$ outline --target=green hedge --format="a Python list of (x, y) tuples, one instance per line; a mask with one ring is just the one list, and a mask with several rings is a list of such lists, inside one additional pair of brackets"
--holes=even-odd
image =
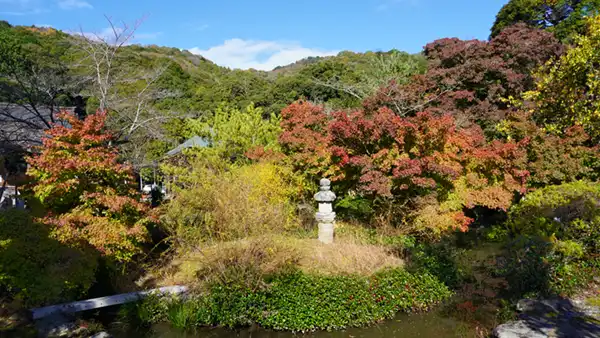
[(76, 249), (62, 244), (50, 237), (48, 227), (33, 221), (30, 215), (23, 211), (13, 209), (0, 212), (0, 287), (8, 291), (13, 298), (21, 299), (28, 306), (35, 306), (58, 302), (74, 300), (86, 292), (95, 279), (95, 272), (97, 264), (97, 257), (93, 250)]
[(586, 252), (600, 253), (600, 184), (582, 181), (554, 186), (549, 186), (535, 191), (529, 194), (519, 203), (510, 210), (508, 224), (514, 233), (525, 235), (537, 235), (545, 237), (553, 237), (561, 241), (569, 240), (578, 242), (584, 246)]
[(512, 291), (518, 296), (530, 294), (559, 295), (569, 295), (588, 285), (595, 275), (600, 273), (600, 259), (597, 258), (600, 253), (600, 184), (591, 182), (580, 181), (556, 186), (549, 186), (532, 192), (509, 211), (508, 228), (514, 237), (508, 246), (508, 261), (502, 272), (508, 279)]
[(263, 290), (251, 291), (238, 287), (218, 285), (213, 286), (208, 294), (186, 300), (150, 298), (143, 302), (124, 308), (123, 314), (139, 324), (146, 324), (159, 321), (168, 321), (174, 326), (181, 328), (189, 328), (201, 326), (216, 326), (237, 327), (257, 324), (265, 328), (302, 332), (322, 329), (327, 330), (366, 325), (392, 317), (398, 312), (425, 311), (452, 295), (446, 286), (430, 274), (424, 273), (412, 274), (402, 269), (393, 269), (380, 272), (371, 277), (349, 276), (325, 276), (309, 275), (297, 272), (270, 277)]

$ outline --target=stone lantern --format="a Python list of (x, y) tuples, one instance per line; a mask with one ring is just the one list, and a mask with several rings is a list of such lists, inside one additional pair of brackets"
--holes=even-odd
[(335, 211), (334, 213), (332, 204), (336, 197), (335, 193), (332, 192), (330, 188), (331, 181), (325, 178), (320, 180), (320, 191), (315, 195), (315, 199), (318, 203), (318, 211), (316, 214), (316, 219), (318, 223), (318, 239), (323, 243), (329, 244), (333, 242), (334, 235)]

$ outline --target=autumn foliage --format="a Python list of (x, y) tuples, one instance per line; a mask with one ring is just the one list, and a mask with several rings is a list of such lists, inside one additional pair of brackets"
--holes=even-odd
[(354, 193), (373, 201), (386, 201), (398, 205), (409, 206), (407, 210), (420, 210), (411, 220), (419, 231), (439, 233), (451, 229), (466, 229), (471, 221), (463, 213), (463, 209), (478, 206), (505, 210), (509, 208), (516, 193), (524, 193), (527, 185), (526, 154), (522, 142), (508, 141), (495, 141), (488, 144), (478, 125), (465, 129), (457, 128), (455, 118), (447, 114), (441, 116), (426, 112), (417, 113), (414, 117), (400, 117), (387, 107), (372, 111), (364, 109), (351, 112), (343, 111), (326, 114), (321, 107), (304, 102), (296, 102), (284, 111), (282, 125), (284, 129), (281, 140), (284, 147), (298, 163), (300, 169), (309, 174), (331, 177), (345, 193)]
[[(435, 41), (425, 46), (424, 53), (428, 61), (428, 69), (424, 74), (415, 76), (407, 83), (391, 82), (363, 101), (361, 110), (326, 111), (324, 107), (300, 101), (282, 110), (282, 132), (280, 142), (284, 151), (298, 168), (314, 181), (323, 176), (331, 178), (343, 199), (339, 206), (353, 208), (356, 200), (363, 204), (355, 208), (376, 218), (386, 213), (385, 221), (417, 232), (438, 235), (450, 229), (465, 229), (473, 221), (466, 216), (468, 210), (479, 207), (506, 212), (518, 197), (540, 187), (586, 179), (597, 180), (599, 166), (593, 110), (595, 102), (593, 95), (585, 95), (595, 90), (591, 68), (572, 66), (592, 58), (591, 47), (596, 40), (594, 20), (590, 19), (590, 35), (579, 39), (579, 44), (565, 53), (565, 48), (551, 32), (529, 27), (522, 23), (507, 28), (487, 41), (448, 38)], [(589, 84), (580, 88), (568, 82), (578, 76), (575, 82)], [(550, 70), (550, 75), (539, 75), (545, 70)]]
[(523, 144), (527, 153), (527, 168), (530, 173), (529, 186), (534, 189), (550, 185), (557, 185), (584, 179), (591, 180), (597, 179), (599, 147), (592, 144), (591, 139), (582, 126), (572, 126), (566, 129), (564, 133), (560, 134), (553, 133), (534, 122), (530, 113), (524, 112), (514, 112), (496, 126), (497, 135), (503, 140), (514, 140)]
[(40, 200), (48, 212), (41, 221), (53, 228), (53, 236), (62, 242), (71, 245), (90, 245), (98, 250), (102, 255), (120, 262), (128, 262), (135, 254), (140, 252), (140, 244), (146, 240), (148, 235), (145, 225), (146, 206), (139, 202), (134, 185), (135, 180), (130, 168), (118, 162), (118, 153), (109, 144), (113, 136), (105, 130), (106, 112), (101, 112), (88, 116), (83, 122), (71, 114), (64, 112), (57, 117), (64, 123), (58, 123), (45, 132), (41, 151), (28, 159), (30, 167), (28, 172), (36, 181), (33, 191), (36, 198)]
[(422, 111), (427, 111), (438, 115), (447, 114), (454, 116), (459, 126), (468, 126), (474, 123), (481, 125), (486, 131), (512, 111), (507, 99), (511, 97), (519, 98), (522, 92), (534, 88), (534, 78), (530, 73), (546, 62), (562, 54), (564, 48), (552, 33), (527, 27), (523, 23), (506, 29), (489, 41), (473, 40), (462, 40), (455, 38), (440, 39), (426, 45), (423, 51), (429, 62), (428, 70), (425, 74), (415, 76), (410, 83), (403, 85), (393, 83), (381, 89), (378, 94), (366, 100), (364, 104), (366, 108), (371, 110), (386, 106), (403, 116), (410, 116)]
[(281, 124), (283, 131), (280, 137), (280, 142), (292, 159), (295, 164), (308, 174), (313, 175), (318, 175), (328, 171), (331, 166), (331, 159), (329, 147), (330, 137), (327, 127), (329, 118), (325, 113), (322, 107), (305, 102), (299, 101), (283, 109), (281, 113), (282, 119)]

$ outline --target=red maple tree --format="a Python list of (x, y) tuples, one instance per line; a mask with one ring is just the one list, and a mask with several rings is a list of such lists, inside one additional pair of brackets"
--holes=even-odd
[(434, 41), (426, 45), (423, 52), (429, 63), (427, 73), (415, 76), (408, 84), (402, 85), (393, 82), (383, 88), (375, 95), (364, 102), (365, 109), (375, 110), (383, 106), (389, 107), (399, 115), (410, 116), (422, 111), (426, 111), (440, 115), (451, 114), (460, 126), (469, 126), (475, 122), (487, 130), (513, 110), (506, 99), (510, 97), (519, 98), (523, 92), (534, 88), (533, 70), (542, 65), (549, 60), (562, 54), (564, 47), (550, 32), (528, 27), (522, 23), (504, 30), (489, 41), (473, 40), (461, 40), (457, 38), (445, 38)]
[[(282, 126), (284, 131), (280, 140), (288, 153), (312, 179), (322, 176), (330, 177), (343, 194), (352, 192), (370, 200), (386, 200), (399, 205), (409, 205), (409, 209), (430, 211), (414, 214), (425, 228), (435, 227), (438, 232), (459, 228), (465, 231), (471, 220), (463, 214), (463, 209), (477, 206), (505, 210), (509, 208), (515, 194), (525, 192), (529, 173), (526, 169), (527, 156), (524, 146), (527, 141), (495, 141), (488, 144), (480, 127), (476, 125), (466, 128), (459, 128), (454, 117), (449, 114), (440, 115), (422, 111), (411, 117), (401, 117), (387, 107), (374, 110), (339, 111), (326, 115), (320, 107), (301, 102), (292, 105), (282, 113)], [(422, 219), (425, 214), (430, 218), (426, 222)]]
[(133, 256), (141, 251), (141, 243), (147, 240), (148, 234), (145, 226), (147, 207), (139, 201), (131, 168), (118, 162), (118, 151), (108, 143), (114, 138), (105, 128), (106, 112), (100, 111), (82, 120), (67, 112), (58, 113), (58, 119), (62, 121), (46, 131), (40, 152), (30, 157), (28, 174), (36, 180), (33, 188), (34, 196), (39, 199), (47, 211), (47, 215), (41, 221), (53, 227), (53, 235), (62, 242), (73, 245), (86, 243), (96, 248), (103, 255), (121, 262), (129, 261)]

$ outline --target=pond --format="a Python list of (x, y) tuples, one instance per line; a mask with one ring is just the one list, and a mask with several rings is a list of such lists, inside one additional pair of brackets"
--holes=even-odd
[(321, 338), (331, 338), (352, 337), (356, 338), (399, 337), (424, 337), (447, 338), (465, 337), (466, 338), (477, 337), (475, 329), (455, 319), (444, 316), (438, 312), (430, 312), (428, 313), (407, 315), (405, 314), (399, 315), (395, 318), (366, 328), (355, 328), (344, 330), (328, 332), (322, 331), (303, 335), (286, 332), (280, 332), (256, 328), (250, 328), (239, 330), (232, 330), (220, 328), (205, 328), (187, 332), (176, 329), (167, 324), (159, 324), (143, 330), (125, 330), (114, 324), (109, 332), (116, 338), (193, 338), (197, 337), (224, 338), (289, 338), (301, 336)]

